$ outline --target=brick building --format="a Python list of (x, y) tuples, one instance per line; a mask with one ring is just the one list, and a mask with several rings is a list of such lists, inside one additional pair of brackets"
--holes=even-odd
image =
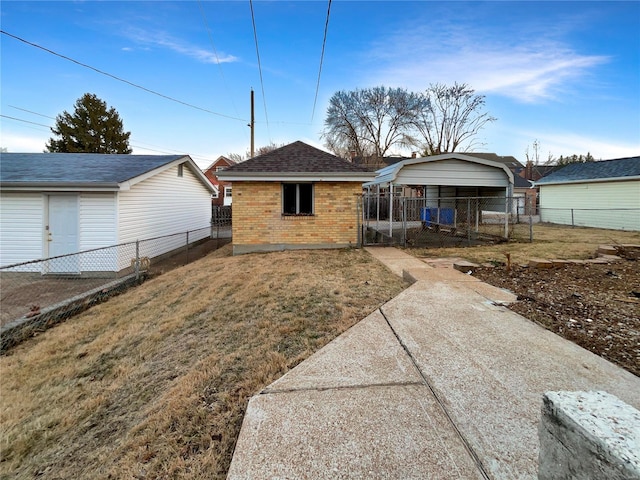
[(339, 248), (357, 245), (359, 240), (358, 223), (358, 202), (362, 192), (362, 183), (374, 179), (375, 173), (299, 141), (293, 143), (230, 167), (218, 173), (220, 180), (233, 183), (233, 254), (291, 249)]
[(235, 164), (236, 162), (224, 156), (220, 156), (203, 171), (204, 174), (214, 187), (215, 191), (212, 195), (212, 205), (216, 206), (231, 205), (232, 203), (232, 191), (231, 184), (220, 180), (217, 175), (217, 173)]

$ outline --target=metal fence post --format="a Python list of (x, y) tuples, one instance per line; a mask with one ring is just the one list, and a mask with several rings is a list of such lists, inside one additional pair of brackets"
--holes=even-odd
[(505, 221), (504, 236), (505, 238), (509, 238), (509, 212), (510, 210), (509, 205), (512, 200), (511, 197), (506, 197), (505, 200)]
[(189, 231), (187, 231), (186, 234), (186, 263), (184, 264), (188, 264), (189, 262)]
[(533, 243), (533, 215), (530, 214), (529, 217), (529, 242), (532, 243)]
[(140, 261), (139, 244), (139, 240), (136, 240), (136, 253), (134, 265), (136, 280), (139, 280), (140, 274)]
[(574, 218), (574, 210), (572, 207), (571, 211), (571, 215), (572, 223), (571, 221), (572, 227), (575, 227)]
[(403, 237), (402, 242), (403, 240), (403, 245), (406, 249), (407, 243), (407, 199), (406, 197), (402, 197), (402, 210), (403, 224), (402, 235)]

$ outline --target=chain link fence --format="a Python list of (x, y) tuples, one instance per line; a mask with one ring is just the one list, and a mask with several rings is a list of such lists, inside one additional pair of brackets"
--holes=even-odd
[(199, 258), (209, 251), (214, 250), (230, 241), (230, 218), (217, 220), (209, 226), (184, 232), (84, 251), (76, 253), (4, 266), (0, 267), (0, 353), (27, 337), (126, 290), (132, 286), (140, 283), (148, 276)]
[(528, 206), (526, 197), (447, 197), (430, 199), (407, 197), (379, 197), (375, 195), (364, 195), (362, 199), (363, 224), (362, 237), (364, 245), (400, 245), (406, 247), (445, 247), (466, 246), (507, 241), (513, 239), (533, 241), (532, 225), (540, 219), (535, 214), (535, 204)]
[(583, 227), (591, 227), (620, 230), (625, 230), (640, 231), (640, 209), (636, 208), (623, 208), (613, 209), (591, 208), (552, 208), (542, 207), (539, 209), (541, 222)]

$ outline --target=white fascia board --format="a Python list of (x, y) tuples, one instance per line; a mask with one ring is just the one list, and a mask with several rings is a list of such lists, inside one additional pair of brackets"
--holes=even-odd
[(264, 174), (256, 173), (240, 175), (241, 174), (218, 175), (219, 179), (227, 182), (242, 181), (273, 182), (360, 182), (360, 183), (372, 180), (374, 174), (372, 171), (371, 175), (358, 174), (349, 176), (344, 174), (308, 174), (304, 173), (296, 174), (297, 173), (285, 174), (278, 173), (270, 174)]
[(75, 184), (67, 183), (49, 184), (45, 183), (39, 184), (34, 184), (30, 183), (29, 186), (14, 185), (8, 184), (3, 184), (1, 188), (3, 192), (85, 192), (111, 192), (118, 191), (119, 189), (118, 184), (97, 184), (93, 183), (89, 184)]
[(600, 183), (611, 182), (632, 181), (636, 181), (640, 180), (640, 176), (627, 176), (625, 177), (599, 178), (600, 179), (589, 179), (573, 180), (545, 182), (543, 183), (533, 182), (534, 187), (541, 187), (553, 185), (577, 184), (582, 183)]

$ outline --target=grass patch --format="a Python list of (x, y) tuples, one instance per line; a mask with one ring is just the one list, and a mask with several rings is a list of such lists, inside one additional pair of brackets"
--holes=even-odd
[(362, 250), (310, 251), (281, 252), (230, 257), (228, 246), (198, 261), (157, 277), (19, 345), (0, 359), (2, 394), (0, 400), (0, 478), (205, 478), (225, 478), (248, 399), (274, 380), (401, 291), (406, 285)]
[(407, 249), (407, 252), (419, 257), (433, 258), (452, 257), (461, 257), (477, 263), (490, 262), (504, 263), (506, 260), (505, 253), (510, 253), (513, 264), (527, 263), (529, 259), (535, 257), (551, 259), (582, 259), (593, 258), (599, 245), (604, 244), (640, 244), (640, 232), (635, 232), (579, 227), (571, 227), (548, 224), (534, 224), (533, 229), (533, 243), (528, 242), (528, 226), (526, 235), (522, 232), (514, 239), (507, 243), (492, 245), (484, 245), (469, 247), (414, 249)]

